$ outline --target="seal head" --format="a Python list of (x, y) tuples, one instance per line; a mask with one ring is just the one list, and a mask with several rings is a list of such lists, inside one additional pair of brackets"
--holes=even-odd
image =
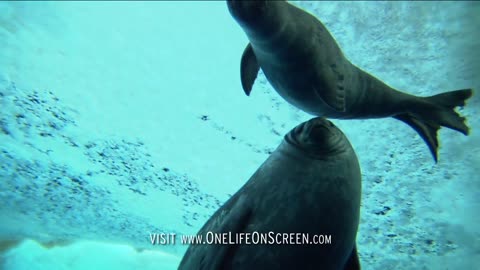
[(263, 0), (257, 1), (227, 0), (227, 6), (232, 16), (239, 24), (249, 36), (249, 37), (267, 35), (275, 31), (282, 22), (276, 19), (281, 19), (281, 7), (280, 3), (285, 1), (267, 1)]
[(236, 19), (239, 24), (247, 26), (249, 25), (253, 26), (259, 24), (261, 19), (265, 17), (267, 12), (270, 10), (267, 6), (273, 4), (266, 1), (247, 1), (231, 0), (227, 0), (227, 5), (232, 16)]
[(292, 130), (284, 137), (285, 142), (303, 152), (312, 158), (318, 158), (324, 156), (328, 156), (337, 154), (346, 150), (348, 145), (344, 142), (348, 142), (340, 129), (335, 126), (332, 122), (323, 117), (317, 117), (299, 125)]

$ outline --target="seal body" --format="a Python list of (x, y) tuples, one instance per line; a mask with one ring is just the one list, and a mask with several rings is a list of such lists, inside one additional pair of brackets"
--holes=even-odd
[[(198, 233), (205, 240), (223, 233), (230, 233), (229, 244), (220, 244), (216, 243), (191, 245), (183, 257), (179, 269), (203, 269), (207, 270), (226, 269), (333, 269), (360, 269), (355, 242), (359, 221), (361, 190), (361, 175), (358, 161), (355, 153), (347, 139), (339, 129), (326, 119), (318, 117), (301, 124), (288, 133), (281, 144), (258, 169), (242, 188), (227, 201), (206, 223)], [(315, 243), (314, 237), (327, 239), (331, 236), (331, 243)], [(262, 236), (266, 242), (260, 242)]]
[(466, 89), (449, 92), (430, 97), (418, 97), (394, 89), (373, 76), (352, 64), (343, 54), (335, 40), (322, 23), (314, 16), (285, 1), (253, 1), (227, 0), (229, 11), (246, 33), (250, 41), (243, 54), (241, 62), (241, 80), (245, 93), (249, 95), (260, 67), (273, 88), (287, 101), (298, 108), (313, 115), (342, 119), (359, 119), (393, 117), (406, 123), (416, 130), (428, 145), (435, 160), (437, 160), (438, 139), (436, 133), (442, 125), (468, 135), (469, 128), (464, 124), (464, 118), (454, 111), (455, 107), (465, 105), (465, 100), (472, 96), (472, 89)]

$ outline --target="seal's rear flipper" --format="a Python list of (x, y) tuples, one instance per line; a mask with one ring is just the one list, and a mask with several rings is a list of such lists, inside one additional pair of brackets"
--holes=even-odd
[[(244, 231), (248, 224), (252, 213), (252, 209), (249, 205), (245, 196), (241, 196), (234, 202), (235, 206), (228, 212), (223, 220), (225, 221), (220, 227), (219, 231), (213, 233), (231, 233), (232, 237), (236, 234)], [(207, 246), (209, 247), (208, 255), (201, 258), (200, 269), (205, 270), (218, 270), (227, 269), (226, 266), (227, 260), (232, 258), (235, 253), (235, 251), (238, 247), (238, 244), (212, 244)], [(206, 237), (207, 230), (202, 232), (204, 237)], [(186, 267), (185, 269), (195, 269)], [(194, 263), (191, 267), (195, 267)]]
[(404, 122), (414, 129), (422, 138), (427, 144), (432, 154), (436, 163), (438, 161), (438, 157), (437, 152), (439, 144), (437, 137), (437, 132), (440, 128), (440, 125), (432, 123), (426, 122), (422, 122), (421, 120), (417, 119), (412, 115), (407, 113), (408, 114), (403, 114), (394, 116), (394, 118)]
[(459, 106), (464, 106), (467, 99), (471, 97), (473, 93), (473, 89), (463, 89), (439, 94), (429, 97), (424, 98), (431, 105), (423, 109), (418, 116), (425, 120), (434, 122), (442, 126), (444, 126), (460, 132), (466, 135), (469, 133), (469, 129), (465, 123), (465, 118), (459, 115), (454, 109)]
[(245, 49), (242, 56), (241, 61), (241, 80), (242, 86), (246, 95), (249, 96), (253, 86), (255, 80), (259, 71), (260, 67), (258, 63), (252, 47), (250, 42)]
[(435, 95), (428, 97), (416, 97), (413, 101), (412, 106), (409, 107), (409, 113), (395, 115), (394, 118), (403, 121), (416, 130), (427, 144), (436, 162), (438, 161), (437, 150), (439, 145), (437, 137), (437, 132), (441, 126), (447, 127), (460, 132), (466, 135), (469, 133), (469, 128), (465, 123), (465, 117), (460, 116), (455, 110), (455, 107), (464, 106), (467, 99), (471, 97), (473, 93), (472, 89), (463, 89)]
[(357, 251), (356, 246), (356, 244), (353, 249), (349, 258), (344, 267), (344, 270), (359, 270), (361, 269)]

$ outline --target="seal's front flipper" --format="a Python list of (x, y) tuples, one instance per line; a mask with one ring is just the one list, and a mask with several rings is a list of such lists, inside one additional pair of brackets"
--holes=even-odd
[(440, 125), (434, 123), (428, 122), (423, 122), (410, 114), (406, 113), (407, 114), (403, 114), (394, 116), (394, 118), (399, 120), (407, 124), (415, 130), (427, 144), (433, 157), (436, 163), (438, 160), (438, 156), (437, 152), (439, 144), (437, 137), (437, 133), (440, 128)]
[(246, 95), (249, 96), (253, 86), (255, 80), (259, 71), (260, 67), (258, 63), (252, 47), (250, 42), (245, 49), (242, 56), (241, 61), (241, 81), (243, 89)]
[(357, 251), (356, 246), (357, 245), (355, 245), (352, 251), (348, 260), (345, 265), (344, 270), (359, 270), (361, 269)]
[[(247, 226), (251, 216), (252, 210), (245, 196), (240, 196), (234, 203), (235, 206), (228, 212), (220, 213), (221, 216), (219, 221), (222, 223), (219, 230), (212, 233), (231, 233), (232, 237), (236, 234), (243, 232)], [(200, 267), (201, 270), (218, 270), (227, 269), (228, 260), (232, 258), (238, 246), (237, 244), (230, 244), (214, 244), (208, 245), (209, 250), (208, 257), (204, 256), (201, 260)], [(203, 236), (206, 237), (207, 231), (203, 231)]]

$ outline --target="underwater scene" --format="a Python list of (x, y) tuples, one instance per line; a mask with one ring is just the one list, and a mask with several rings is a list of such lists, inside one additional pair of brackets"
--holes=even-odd
[(453, 1), (228, 1), (65, 1), (0, 1), (0, 269), (12, 270), (69, 269), (173, 269), (190, 270), (253, 269), (426, 270), (480, 269), (480, 100), (477, 92), (480, 87), (480, 2)]

